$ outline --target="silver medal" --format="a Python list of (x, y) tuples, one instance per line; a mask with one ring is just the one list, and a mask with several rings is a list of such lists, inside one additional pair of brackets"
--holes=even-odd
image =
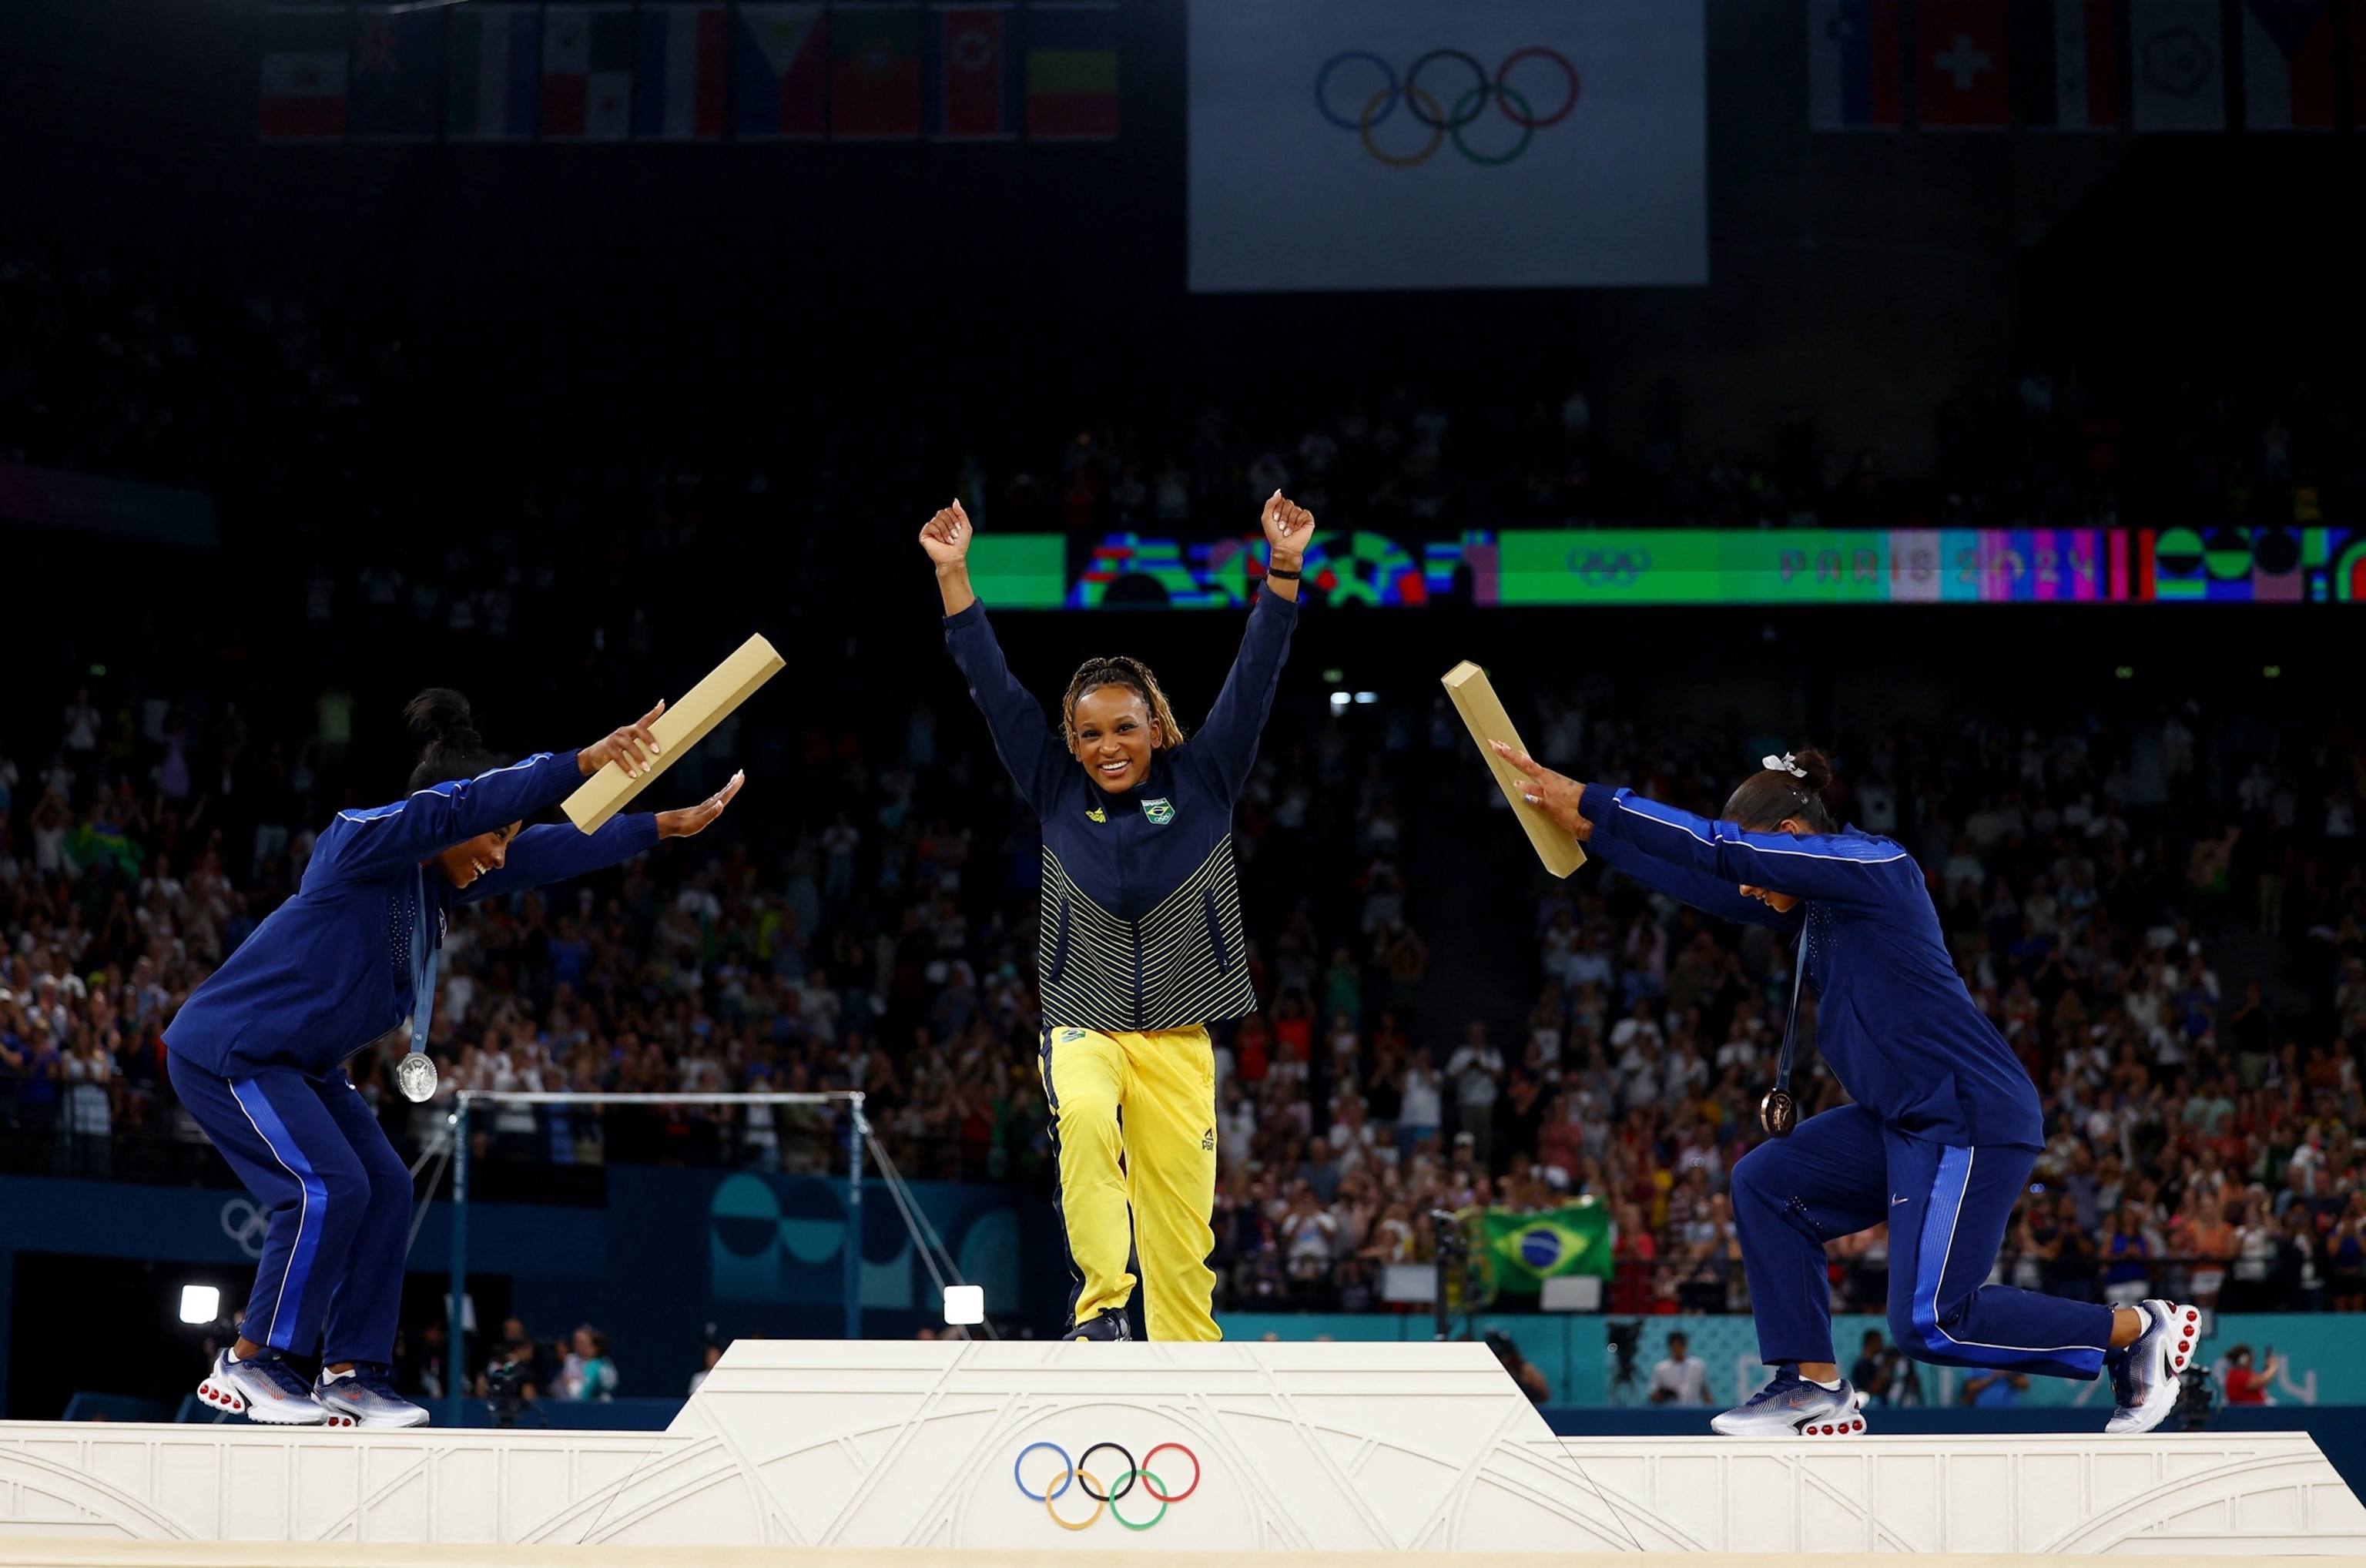
[(413, 1103), (424, 1103), (434, 1097), (437, 1083), (437, 1072), (434, 1061), (426, 1055), (413, 1050), (401, 1058), (396, 1068), (397, 1083), (405, 1098)]

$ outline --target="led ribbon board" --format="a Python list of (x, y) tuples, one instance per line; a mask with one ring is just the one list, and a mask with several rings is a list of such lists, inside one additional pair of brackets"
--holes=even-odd
[[(2366, 528), (2298, 526), (2219, 529), (1474, 530), (1429, 540), (1362, 530), (1318, 530), (1304, 558), (1304, 587), (1326, 603), (1382, 608), (1641, 605), (1778, 605), (2197, 603), (2352, 603), (2366, 601)], [(1240, 609), (1264, 576), (1264, 543), (1255, 535), (1197, 542), (1130, 531), (1073, 540), (1060, 534), (993, 535), (979, 535), (972, 549), (972, 577), (980, 597), (996, 609)]]

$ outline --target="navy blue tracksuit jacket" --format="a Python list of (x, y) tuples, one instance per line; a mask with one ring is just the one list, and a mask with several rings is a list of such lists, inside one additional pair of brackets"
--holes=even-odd
[(418, 969), (440, 945), (450, 908), (581, 874), (625, 860), (658, 841), (654, 815), (619, 816), (592, 836), (564, 824), (526, 829), (507, 845), (506, 865), (457, 890), (428, 859), (444, 849), (547, 809), (582, 782), (575, 752), (535, 755), (513, 766), (438, 785), (386, 807), (342, 812), (320, 836), (298, 893), (276, 909), (187, 1000), (164, 1032), (174, 1089), (271, 1216), (242, 1332), (269, 1348), (309, 1355), (319, 1341), (322, 1360), (390, 1363), (411, 1208), (411, 1177), (343, 1065), (412, 1013)]
[[(1731, 1179), (1735, 1220), (1765, 1361), (1832, 1361), (1825, 1242), (1886, 1223), (1888, 1235), (1890, 1327), (1899, 1347), (1920, 1360), (2086, 1378), (2098, 1374), (2112, 1326), (2108, 1307), (1985, 1284), (2044, 1136), (2038, 1093), (1999, 1032), (1973, 1002), (1953, 964), (1919, 866), (1899, 844), (1853, 830), (1830, 835), (1752, 832), (1603, 785), (1586, 787), (1580, 811), (1593, 826), (1588, 849), (1607, 866), (1706, 912), (1801, 935), (1805, 984), (1818, 998), (1816, 1045), (1853, 1103), (1806, 1119), (1789, 1139), (1765, 1141), (1737, 1163)], [(1802, 899), (1785, 915), (1739, 892), (1745, 884)]]
[(1042, 823), (1043, 876), (1038, 961), (1043, 1024), (1122, 1032), (1175, 1029), (1244, 1016), (1257, 1005), (1246, 970), (1232, 840), (1232, 811), (1249, 777), (1297, 617), (1297, 603), (1262, 590), (1249, 617), (1239, 656), (1207, 720), (1187, 743), (1159, 753), (1145, 782), (1125, 794), (1109, 795), (1085, 773), (1036, 700), (1011, 676), (981, 604), (945, 619), (947, 643), (1015, 786)]

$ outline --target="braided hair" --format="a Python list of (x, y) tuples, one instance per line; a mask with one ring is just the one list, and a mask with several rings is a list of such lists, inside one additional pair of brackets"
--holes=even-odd
[(447, 688), (430, 688), (420, 693), (404, 707), (404, 718), (413, 741), (422, 748), (409, 781), (409, 792), (415, 793), (455, 779), (472, 777), (499, 766), (501, 761), (488, 750), (474, 724), (469, 703), (461, 694)]
[(1731, 795), (1721, 815), (1749, 830), (1773, 831), (1786, 819), (1798, 820), (1818, 835), (1836, 832), (1839, 829), (1823, 796), (1835, 778), (1830, 760), (1820, 750), (1806, 748), (1796, 752), (1764, 758), (1764, 767), (1743, 781)]
[(1105, 686), (1121, 686), (1136, 693), (1160, 728), (1164, 738), (1157, 750), (1170, 750), (1182, 744), (1187, 736), (1183, 726), (1175, 716), (1166, 694), (1148, 666), (1128, 656), (1089, 659), (1079, 667), (1069, 684), (1063, 702), (1062, 738), (1072, 750), (1075, 745), (1076, 716), (1079, 702), (1093, 691)]

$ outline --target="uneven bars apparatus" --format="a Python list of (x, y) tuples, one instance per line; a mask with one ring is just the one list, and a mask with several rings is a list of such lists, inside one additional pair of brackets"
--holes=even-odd
[[(447, 1357), (446, 1402), (450, 1420), (457, 1426), (462, 1407), (467, 1234), (468, 1120), (470, 1102), (674, 1104), (851, 1103), (845, 1298), (848, 1338), (861, 1337), (862, 1140), (867, 1132), (862, 1091), (747, 1094), (652, 1094), (459, 1090), (453, 1114), (454, 1186)], [(585, 834), (594, 833), (783, 668), (785, 662), (764, 637), (754, 634), (648, 727), (659, 749), (631, 776), (616, 760), (606, 762), (561, 803), (564, 813)]]
[(870, 1128), (863, 1111), (866, 1096), (862, 1090), (692, 1093), (575, 1091), (506, 1091), (458, 1089), (449, 1121), (453, 1144), (453, 1184), (445, 1393), (447, 1422), (457, 1428), (468, 1396), (463, 1392), (468, 1235), (468, 1121), (472, 1102), (526, 1104), (752, 1105), (847, 1104), (850, 1110), (847, 1136), (849, 1165), (845, 1240), (843, 1244), (845, 1338), (862, 1338), (862, 1148)]

